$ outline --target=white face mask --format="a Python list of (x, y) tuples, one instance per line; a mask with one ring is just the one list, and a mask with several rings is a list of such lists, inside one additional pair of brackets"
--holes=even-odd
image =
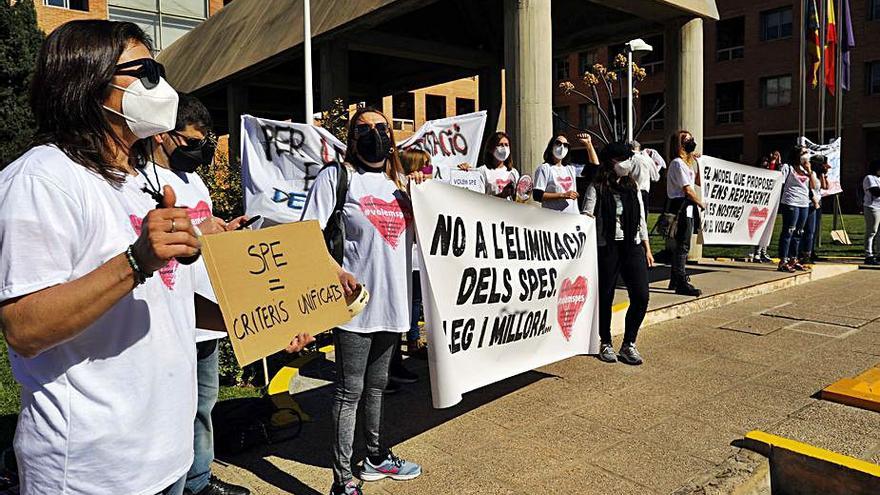
[(633, 164), (631, 160), (625, 160), (625, 161), (614, 163), (614, 170), (618, 177), (623, 177), (627, 176), (631, 174), (633, 170)]
[(554, 158), (561, 161), (563, 159), (564, 159), (568, 152), (568, 148), (562, 145), (555, 145), (552, 150)]
[(123, 92), (122, 101), (122, 113), (104, 105), (104, 109), (125, 119), (133, 134), (141, 139), (173, 130), (175, 126), (177, 117), (178, 97), (177, 93), (164, 78), (160, 78), (159, 82), (155, 87), (147, 89), (140, 78), (136, 80), (126, 88), (112, 84), (111, 86)]
[(509, 156), (510, 152), (509, 146), (497, 146), (493, 151), (493, 155), (495, 159), (501, 162), (506, 161)]

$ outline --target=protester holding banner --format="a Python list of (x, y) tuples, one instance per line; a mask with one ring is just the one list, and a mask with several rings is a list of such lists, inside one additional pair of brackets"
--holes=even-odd
[(670, 147), (672, 155), (667, 178), (667, 191), (668, 201), (666, 211), (675, 215), (677, 227), (671, 244), (672, 254), (670, 289), (681, 295), (700, 296), (702, 292), (691, 284), (686, 271), (686, 266), (691, 240), (695, 230), (701, 225), (700, 211), (706, 207), (697, 195), (695, 187), (701, 185), (698, 160), (695, 154), (697, 143), (689, 131), (679, 130), (671, 136)]
[[(87, 20), (66, 22), (48, 36), (36, 61), (31, 100), (38, 128), (35, 145), (0, 174), (0, 315), (15, 379), (22, 384), (22, 409), (17, 425), (15, 447), (23, 495), (121, 493), (180, 494), (193, 459), (191, 439), (196, 408), (195, 315), (186, 313), (178, 300), (194, 297), (190, 268), (176, 261), (199, 255), (200, 245), (185, 208), (174, 208), (174, 191), (165, 187), (162, 205), (141, 190), (133, 164), (132, 145), (139, 139), (174, 129), (178, 97), (163, 77), (164, 69), (151, 58), (152, 46), (147, 36), (135, 23)], [(164, 281), (174, 279), (174, 291)]]
[(601, 164), (594, 181), (589, 185), (586, 194), (583, 213), (595, 218), (599, 265), (599, 332), (600, 338), (599, 359), (608, 362), (616, 362), (617, 358), (612, 344), (611, 331), (612, 306), (618, 278), (622, 278), (627, 288), (629, 303), (626, 315), (624, 337), (619, 354), (621, 361), (633, 365), (641, 365), (643, 360), (635, 345), (638, 332), (646, 314), (649, 298), (648, 269), (654, 262), (649, 241), (647, 225), (639, 187), (631, 175), (633, 170), (631, 146), (615, 141), (605, 146), (599, 154)]
[(809, 151), (797, 145), (789, 154), (787, 162), (782, 164), (780, 170), (783, 174), (783, 184), (780, 208), (782, 215), (783, 223), (779, 243), (779, 260), (778, 270), (786, 272), (804, 271), (805, 267), (801, 264), (797, 257), (804, 232), (804, 228), (809, 214), (810, 196), (810, 190), (817, 187), (817, 180), (811, 169)]
[(865, 223), (865, 265), (880, 265), (880, 260), (876, 259), (879, 253), (877, 249), (878, 239), (878, 229), (880, 229), (880, 160), (875, 160), (870, 163), (868, 173), (863, 180), (863, 193), (864, 191), (863, 203)]
[(578, 214), (578, 204), (577, 199), (579, 195), (576, 189), (576, 171), (571, 164), (570, 149), (570, 144), (564, 135), (560, 134), (551, 138), (546, 147), (543, 155), (544, 163), (538, 167), (535, 173), (535, 180), (533, 192), (534, 199), (542, 204), (542, 207), (566, 213)]
[[(418, 245), (414, 242), (412, 252), (412, 298), (410, 327), (406, 335), (407, 354), (411, 355), (424, 354), (426, 349), (420, 345), (420, 335), (419, 322), (423, 313), (420, 276), (420, 266)], [(430, 155), (422, 150), (408, 149), (400, 152), (400, 156), (403, 168), (407, 174), (432, 169)]]
[[(413, 479), (421, 474), (420, 466), (400, 459), (381, 443), (382, 402), (394, 348), (402, 334), (410, 329), (410, 294), (412, 278), (411, 262), (413, 237), (411, 204), (406, 189), (406, 179), (394, 142), (393, 130), (387, 118), (377, 110), (362, 107), (350, 118), (345, 163), (325, 169), (319, 173), (309, 193), (303, 213), (303, 220), (316, 219), (325, 230), (337, 209), (341, 207), (341, 220), (345, 235), (341, 269), (351, 274), (346, 283), (346, 292), (352, 291), (355, 277), (374, 295), (364, 310), (349, 322), (334, 330), (337, 378), (332, 412), (334, 431), (332, 461), (334, 481), (331, 494), (361, 495), (361, 489), (353, 479), (351, 460), (358, 406), (363, 395), (363, 430), (366, 437), (367, 453), (360, 476), (361, 480), (372, 481), (388, 477), (399, 480)], [(348, 177), (344, 183), (339, 183), (339, 176)]]
[(502, 198), (513, 199), (516, 185), (520, 177), (518, 170), (514, 167), (512, 161), (510, 137), (503, 131), (499, 131), (492, 134), (486, 142), (484, 154), (484, 164), (477, 169), (484, 171), (487, 181), (487, 193)]
[(829, 166), (826, 157), (821, 155), (813, 155), (810, 159), (812, 174), (814, 178), (813, 186), (809, 191), (809, 206), (807, 218), (805, 223), (803, 240), (800, 245), (798, 257), (802, 265), (811, 264), (815, 262), (814, 253), (815, 239), (819, 230), (821, 212), (822, 190), (828, 188), (827, 171)]

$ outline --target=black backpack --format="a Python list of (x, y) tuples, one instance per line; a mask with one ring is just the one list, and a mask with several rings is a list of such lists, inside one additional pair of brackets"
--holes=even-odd
[(324, 167), (337, 167), (336, 203), (334, 209), (323, 231), (324, 241), (331, 256), (341, 267), (343, 263), (343, 257), (345, 237), (345, 231), (343, 211), (348, 189), (348, 171), (347, 167), (344, 163), (334, 162)]
[[(302, 426), (302, 418), (296, 410), (287, 408), (278, 408), (268, 396), (258, 398), (242, 398), (219, 401), (215, 406), (211, 414), (214, 431), (215, 450), (218, 456), (227, 456), (234, 455), (257, 446), (274, 444), (295, 438), (300, 433)], [(280, 425), (273, 418), (280, 412), (289, 420)]]

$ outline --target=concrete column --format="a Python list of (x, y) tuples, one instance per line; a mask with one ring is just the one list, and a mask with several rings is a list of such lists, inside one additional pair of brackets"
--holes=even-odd
[(229, 136), (229, 159), (230, 163), (240, 163), (241, 123), (241, 116), (247, 112), (248, 88), (245, 86), (237, 84), (230, 84), (227, 88), (227, 117)]
[(523, 174), (533, 174), (535, 169), (542, 163), (543, 147), (552, 134), (552, 29), (550, 0), (504, 0), (504, 37), (507, 120), (506, 128), (511, 137), (514, 163)]
[[(479, 157), (483, 157), (482, 147), (485, 143), (488, 136), (492, 134), (498, 130), (500, 123), (503, 128), (503, 123), (499, 122), (501, 117), (503, 101), (502, 92), (502, 68), (495, 66), (484, 68), (479, 73), (478, 92), (479, 110), (486, 110), (487, 114), (486, 124), (481, 142), (471, 144), (482, 148)], [(477, 166), (481, 164), (471, 164)]]
[[(699, 18), (676, 21), (667, 26), (665, 37), (665, 65), (667, 73), (666, 90), (666, 120), (670, 134), (680, 129), (686, 129), (693, 135), (698, 144), (698, 151), (702, 151), (704, 134), (703, 129), (704, 107), (703, 66), (703, 20)], [(696, 235), (691, 245), (689, 260), (699, 260), (702, 256), (702, 244), (696, 243)]]
[(342, 40), (331, 40), (320, 47), (320, 106), (316, 111), (326, 111), (332, 107), (334, 98), (342, 98), (345, 103), (349, 103), (349, 74), (348, 51), (346, 42)]

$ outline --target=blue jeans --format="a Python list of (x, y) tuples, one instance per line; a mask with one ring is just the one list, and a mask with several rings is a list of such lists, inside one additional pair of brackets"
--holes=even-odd
[(809, 207), (799, 207), (783, 204), (779, 206), (783, 217), (783, 222), (779, 245), (779, 256), (780, 260), (784, 260), (796, 257), (798, 255), (798, 251), (806, 222), (809, 215)]
[(213, 428), (211, 418), (211, 412), (218, 398), (219, 386), (218, 355), (218, 341), (214, 339), (197, 344), (197, 358), (198, 401), (194, 427), (194, 436), (193, 441), (194, 455), (193, 463), (186, 477), (186, 489), (193, 493), (198, 493), (208, 485), (211, 477), (211, 465), (214, 459), (214, 449)]
[(808, 208), (808, 213), (805, 223), (802, 241), (800, 244), (799, 255), (804, 258), (808, 258), (812, 255), (814, 243), (814, 238), (817, 228), (818, 217), (817, 212), (818, 210), (811, 205)]
[(406, 337), (408, 341), (414, 341), (420, 339), (419, 323), (422, 313), (422, 298), (420, 282), (420, 275), (419, 271), (412, 271), (412, 294), (411, 317), (411, 325)]
[(162, 491), (158, 495), (181, 495), (184, 493), (184, 489), (186, 481), (185, 475), (172, 485)]

